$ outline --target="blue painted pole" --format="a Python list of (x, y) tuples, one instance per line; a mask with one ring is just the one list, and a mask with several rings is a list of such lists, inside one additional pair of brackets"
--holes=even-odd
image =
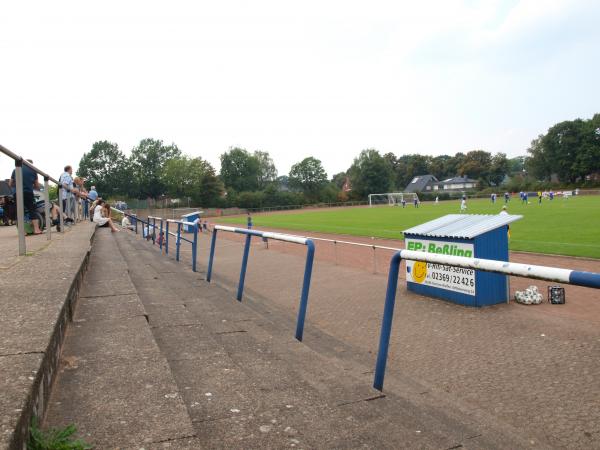
[(302, 341), (303, 337), (304, 324), (307, 308), (310, 285), (312, 272), (315, 248), (314, 244), (312, 240), (306, 240), (307, 250), (307, 255), (300, 303), (298, 313), (296, 333), (295, 336), (298, 341)]
[(163, 229), (163, 220), (161, 217), (160, 222), (160, 226), (159, 243), (159, 247), (162, 253), (163, 242), (164, 238)]
[(168, 254), (169, 240), (169, 221), (167, 220), (166, 224), (166, 228), (165, 245), (165, 254), (169, 255)]
[(569, 277), (570, 284), (595, 288), (600, 288), (600, 274), (596, 273), (579, 271), (572, 271)]
[(246, 272), (251, 240), (251, 234), (247, 234), (246, 237), (243, 255), (241, 268), (237, 296), (237, 300), (241, 302), (242, 300)]
[(373, 387), (382, 392), (386, 367), (391, 330), (397, 289), (399, 271), (401, 259), (401, 252), (396, 252), (391, 259), (390, 265), (385, 303), (380, 335), (380, 339)]
[(180, 252), (181, 238), (181, 223), (177, 223), (177, 229), (176, 248), (176, 261), (179, 261)]
[(155, 244), (156, 236), (155, 232), (156, 230), (156, 218), (153, 218), (153, 224), (152, 235), (151, 233), (153, 245)]
[(213, 232), (211, 242), (211, 246), (210, 250), (209, 257), (207, 272), (207, 278), (206, 276), (207, 283), (211, 281), (212, 270), (213, 266), (214, 256), (216, 244), (217, 234), (217, 229), (214, 229)]
[(194, 238), (192, 246), (192, 264), (193, 272), (196, 272), (197, 251), (198, 235), (198, 224), (196, 223), (194, 227)]

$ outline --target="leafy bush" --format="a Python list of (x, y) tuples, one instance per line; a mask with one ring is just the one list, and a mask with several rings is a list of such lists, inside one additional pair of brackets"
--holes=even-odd
[(89, 450), (93, 447), (81, 440), (73, 438), (77, 428), (72, 424), (62, 429), (52, 429), (45, 431), (40, 430), (36, 417), (34, 418), (30, 427), (30, 436), (27, 445), (27, 450)]

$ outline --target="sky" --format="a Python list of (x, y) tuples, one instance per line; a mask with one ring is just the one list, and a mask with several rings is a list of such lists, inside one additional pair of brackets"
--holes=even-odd
[[(440, 155), (479, 149), (516, 156), (524, 154), (531, 140), (559, 121), (591, 117), (600, 110), (600, 4), (597, 0), (427, 1), (262, 1), (58, 1), (2, 2), (0, 6), (0, 143), (56, 177), (67, 163), (75, 166), (96, 140), (115, 141), (126, 154), (142, 139), (150, 137), (176, 143), (184, 153), (209, 160), (219, 171), (219, 155), (233, 146), (270, 152), (280, 174), (288, 174), (291, 165), (311, 155), (321, 160), (329, 176), (347, 169), (362, 149), (375, 148), (383, 153)], [(0, 154), (0, 178), (8, 177), (13, 166), (12, 160)]]

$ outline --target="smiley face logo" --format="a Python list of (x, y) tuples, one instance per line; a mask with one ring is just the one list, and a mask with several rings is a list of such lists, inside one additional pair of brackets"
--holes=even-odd
[(425, 262), (417, 261), (419, 262), (415, 262), (412, 268), (411, 274), (414, 281), (418, 283), (422, 283), (425, 279), (427, 274), (427, 263)]

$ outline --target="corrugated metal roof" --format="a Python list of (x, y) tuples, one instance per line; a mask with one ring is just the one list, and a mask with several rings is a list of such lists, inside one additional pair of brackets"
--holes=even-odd
[(524, 217), (520, 215), (509, 215), (505, 214), (489, 215), (457, 214), (450, 214), (431, 221), (403, 231), (404, 233), (415, 234), (434, 237), (461, 238), (470, 239), (502, 226), (506, 225)]

